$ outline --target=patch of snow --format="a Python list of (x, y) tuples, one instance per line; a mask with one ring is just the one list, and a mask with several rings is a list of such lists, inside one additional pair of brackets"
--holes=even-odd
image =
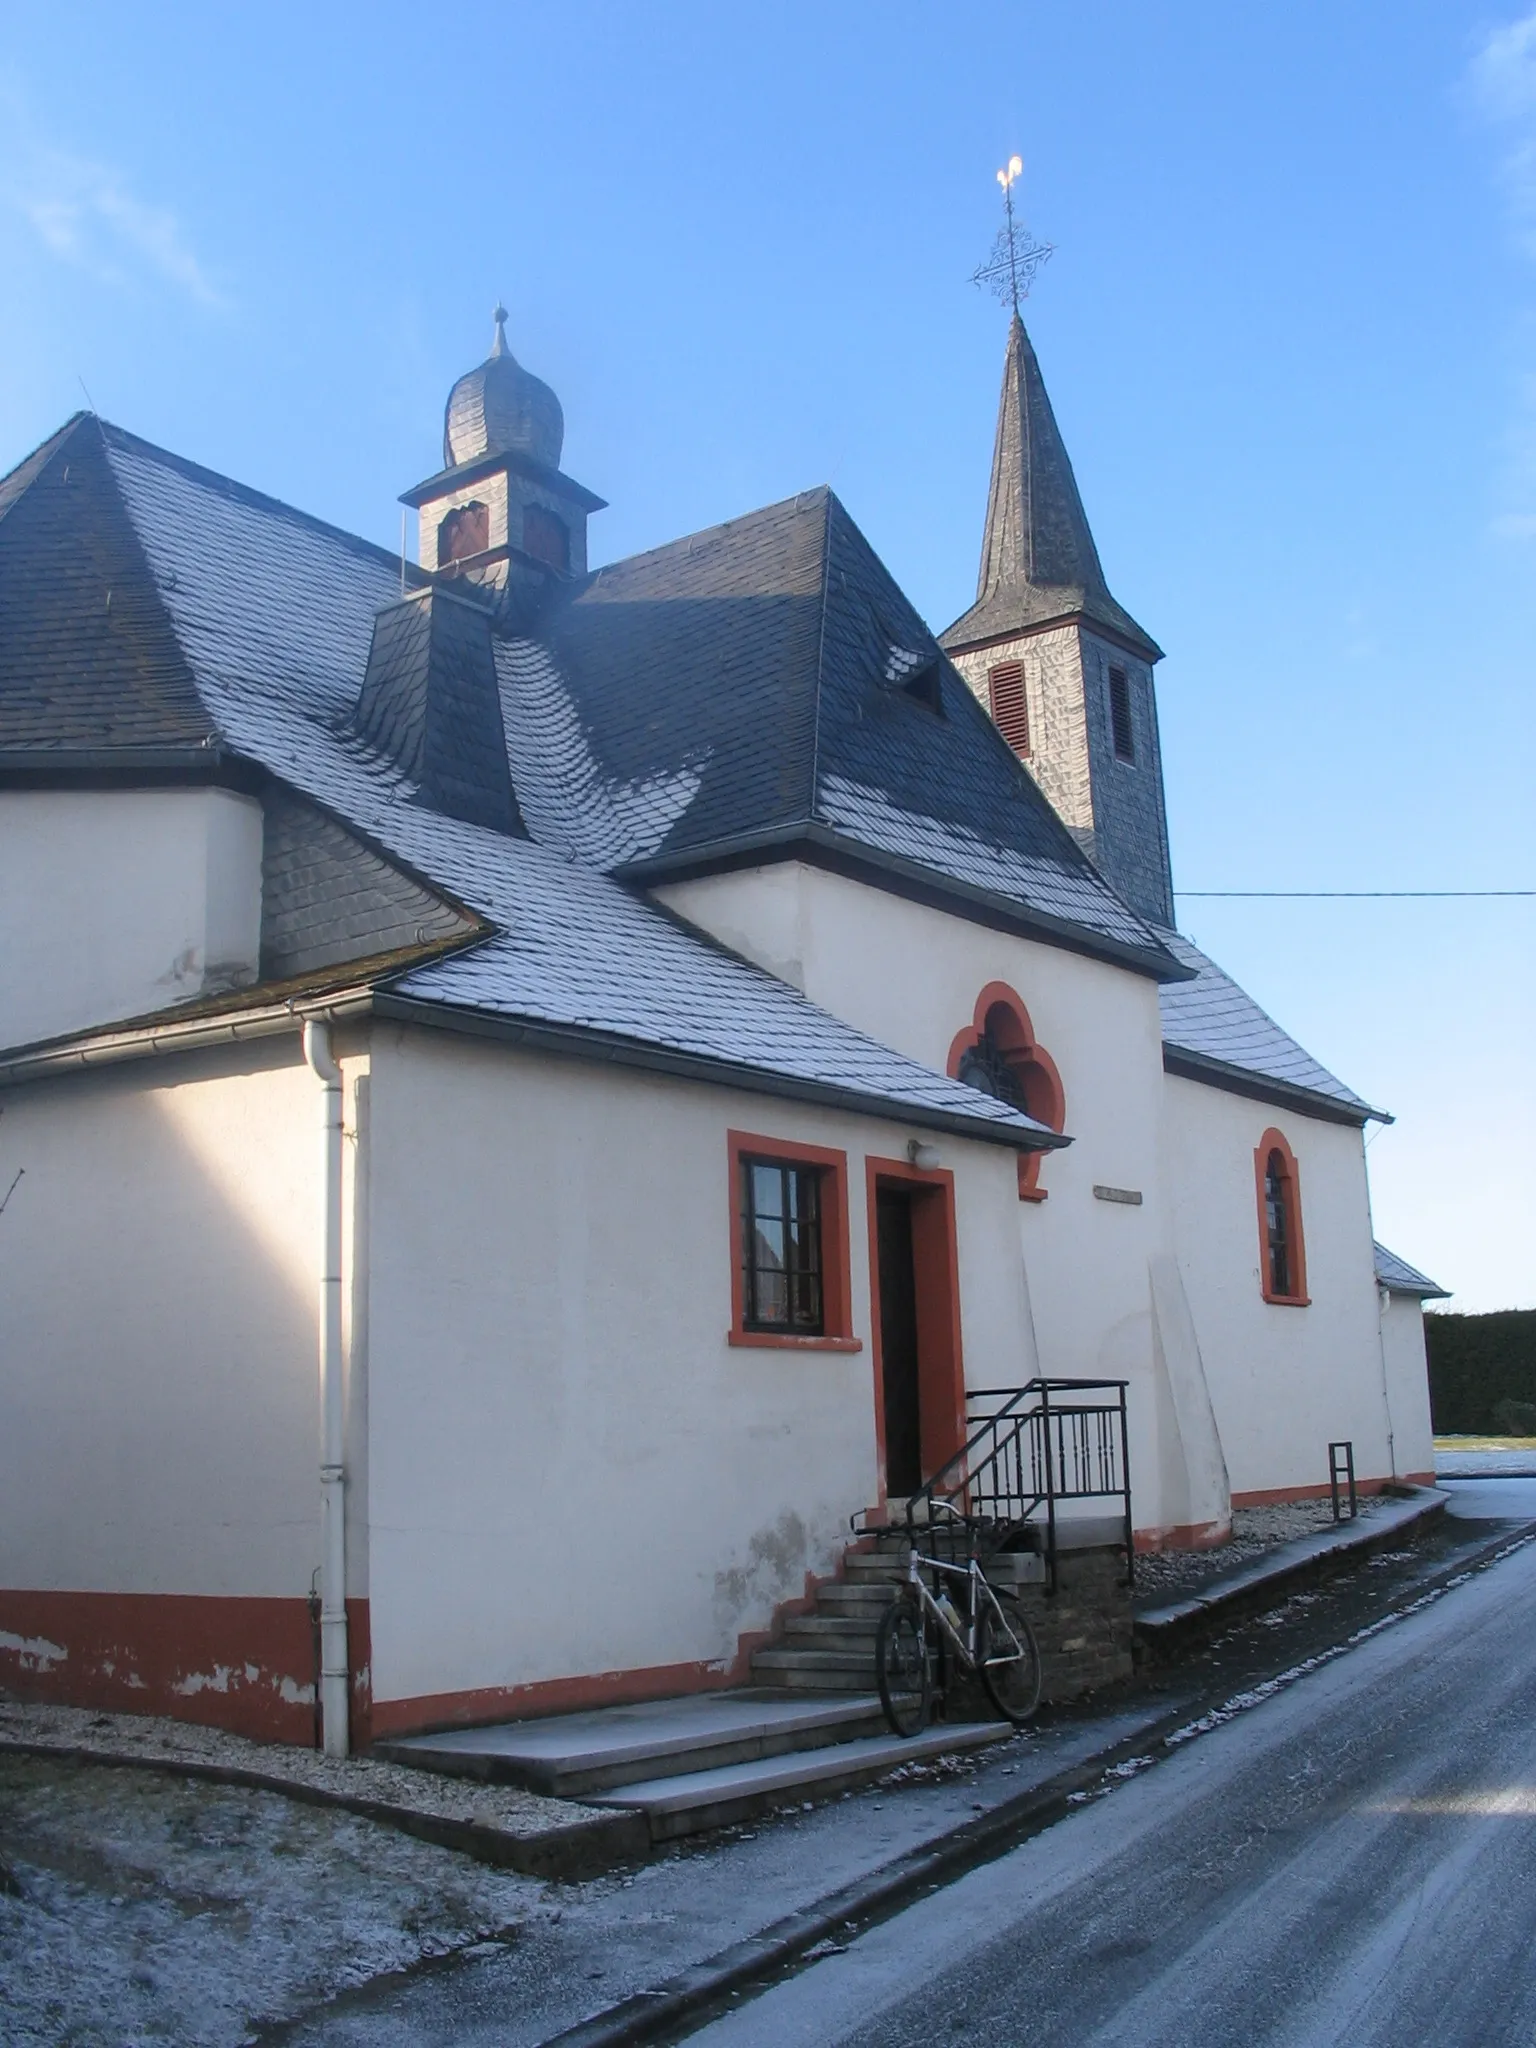
[(58, 1645), (43, 1637), (28, 1638), (0, 1629), (0, 1650), (16, 1655), (21, 1659), (23, 1669), (31, 1671), (47, 1671), (56, 1663), (67, 1661), (67, 1647)]
[(259, 2027), (294, 2018), (386, 1972), (409, 1970), (429, 1959), (512, 1941), (540, 1911), (542, 1885), (400, 1835), (354, 1815), (292, 1803), (272, 1793), (10, 1756), (0, 1759), (0, 1826), (21, 1892), (0, 1897), (0, 2035), (10, 2048), (119, 2048), (119, 2044), (161, 2041), (233, 2048)]
[(533, 838), (605, 872), (654, 852), (690, 805), (700, 785), (708, 753), (678, 769), (633, 782), (606, 777), (595, 758), (575, 704), (551, 651), (533, 640), (496, 642), (495, 657), (510, 767), (521, 813)]

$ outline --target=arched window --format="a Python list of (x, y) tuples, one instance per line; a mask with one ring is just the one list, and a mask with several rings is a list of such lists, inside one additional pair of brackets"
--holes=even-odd
[[(1059, 1073), (1049, 1054), (1037, 1043), (1028, 1012), (1017, 994), (1004, 983), (991, 983), (979, 995), (971, 1026), (957, 1035), (951, 1047), (947, 1069), (951, 1077), (968, 1083), (1020, 1110), (1055, 1132), (1064, 1130), (1064, 1096)], [(1018, 1190), (1022, 1200), (1045, 1200), (1047, 1191), (1038, 1185), (1043, 1152), (1035, 1151), (1018, 1155)]]
[(570, 564), (570, 540), (568, 528), (558, 516), (541, 505), (531, 504), (525, 507), (523, 519), (523, 550), (536, 559), (563, 572), (568, 572)]
[(1309, 1299), (1306, 1289), (1305, 1255), (1297, 1162), (1288, 1142), (1277, 1129), (1266, 1130), (1254, 1153), (1260, 1241), (1260, 1271), (1264, 1301), (1280, 1305), (1306, 1305)]
[(485, 552), (489, 546), (488, 508), (485, 504), (475, 501), (453, 508), (438, 525), (438, 567), (443, 568), (454, 562)]

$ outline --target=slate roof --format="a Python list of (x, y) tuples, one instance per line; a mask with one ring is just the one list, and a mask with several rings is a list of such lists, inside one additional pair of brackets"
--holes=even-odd
[[(406, 975), (399, 992), (432, 1004), (534, 1023), (875, 1103), (1007, 1140), (1041, 1127), (855, 1032), (620, 884), (706, 862), (724, 847), (807, 840), (1011, 913), (1020, 924), (1160, 977), (1169, 1063), (1222, 1085), (1253, 1084), (1355, 1122), (1378, 1114), (1312, 1059), (1189, 942), (1134, 915), (1097, 875), (829, 490), (820, 490), (601, 571), (577, 587), (540, 640), (489, 635), (459, 592), (402, 605), (397, 556), (82, 414), (0, 484), (0, 760), (142, 758), (145, 749), (254, 763), (498, 935)], [(349, 940), (413, 930), (410, 894), (349, 853), (351, 908), (335, 927), (308, 931), (311, 881), (341, 859), (312, 833), (292, 851), (291, 935), (269, 940), (271, 958), (341, 961)], [(515, 801), (485, 771), (495, 714), (449, 718), (410, 771), (391, 724), (422, 678), (434, 688), (496, 688)], [(387, 714), (372, 735), (358, 703), (372, 658)]]
[(1442, 1288), (1377, 1241), (1373, 1241), (1375, 1276), (1379, 1284), (1390, 1292), (1423, 1299), (1449, 1299), (1450, 1291)]
[(80, 413), (0, 484), (0, 750), (198, 748), (214, 742), (214, 727), (164, 609), (125, 507), (113, 486), (100, 424)]
[(1026, 925), (1160, 975), (1180, 972), (1147, 925), (1100, 878), (830, 489), (821, 488), (596, 572), (546, 625), (545, 695), (568, 694), (567, 725), (584, 733), (598, 781), (609, 789), (649, 793), (650, 809), (632, 798), (626, 811), (642, 842), (622, 864), (649, 880), (738, 850), (804, 840), (938, 881), (990, 903)]
[(1194, 974), (1191, 980), (1165, 985), (1159, 990), (1166, 1065), (1193, 1078), (1256, 1084), (1278, 1093), (1294, 1095), (1300, 1105), (1356, 1122), (1392, 1120), (1358, 1096), (1315, 1060), (1190, 940), (1172, 930), (1159, 928), (1164, 943)]
[[(354, 538), (91, 418), (75, 421), (0, 518), (0, 590), (20, 590), (7, 558), (11, 525), (38, 484), (71, 496), (67, 527), (54, 522), (52, 548), (40, 547), (33, 524), (21, 521), (23, 566), (35, 581), (36, 654), (47, 672), (49, 630), (69, 641), (77, 608), (92, 609), (97, 587), (74, 564), (111, 547), (113, 565), (133, 572), (140, 601), (123, 645), (99, 635), (103, 669), (75, 677), (111, 738), (160, 705), (152, 657), (168, 646), (193, 692), (162, 716), (164, 732), (206, 738), (262, 768), (497, 929), (476, 948), (408, 972), (391, 983), (396, 996), (438, 1009), (537, 1025), (630, 1055), (645, 1047), (683, 1071), (793, 1093), (1010, 1144), (1050, 1134), (1004, 1104), (904, 1057), (822, 1011), (795, 990), (714, 944), (609, 877), (551, 848), (426, 808), (401, 765), (365, 743), (350, 727), (378, 612), (399, 600), (398, 561)], [(19, 733), (45, 742), (26, 663), (0, 671), (0, 751)], [(67, 448), (70, 484), (52, 480)]]
[(976, 603), (940, 637), (945, 647), (966, 647), (1067, 617), (1082, 616), (1154, 662), (1162, 651), (1109, 591), (1070, 463), (1027, 330), (1015, 311), (1007, 345), (976, 599)]

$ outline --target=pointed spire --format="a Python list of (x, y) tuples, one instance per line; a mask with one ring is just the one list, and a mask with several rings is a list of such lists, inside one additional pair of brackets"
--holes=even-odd
[(490, 354), (492, 359), (507, 356), (510, 352), (505, 332), (505, 324), (509, 314), (503, 303), (498, 301), (493, 311), (493, 318), (495, 329), (493, 344)]
[(941, 637), (950, 649), (1065, 618), (1082, 615), (1155, 661), (1161, 651), (1109, 592), (1070, 463), (1026, 328), (1016, 310), (1010, 324), (975, 605)]

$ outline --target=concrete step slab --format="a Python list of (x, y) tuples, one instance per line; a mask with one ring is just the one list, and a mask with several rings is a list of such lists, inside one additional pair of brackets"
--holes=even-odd
[(761, 1685), (775, 1690), (825, 1696), (834, 1693), (867, 1694), (873, 1681), (873, 1660), (872, 1656), (858, 1668), (841, 1671), (822, 1669), (796, 1669), (792, 1663), (786, 1668), (759, 1670), (754, 1659), (754, 1676)]
[(839, 1683), (830, 1689), (839, 1697), (785, 1697), (784, 1687), (754, 1687), (403, 1738), (374, 1745), (374, 1754), (414, 1767), (495, 1782), (510, 1782), (559, 1796), (582, 1797), (674, 1769), (685, 1772), (731, 1765), (869, 1735), (885, 1725), (872, 1685), (873, 1663), (866, 1660), (861, 1683), (854, 1689)]
[(809, 1648), (798, 1646), (777, 1647), (754, 1654), (753, 1673), (756, 1680), (775, 1686), (786, 1682), (807, 1686), (823, 1685), (829, 1689), (844, 1690), (854, 1686), (866, 1692), (872, 1689), (875, 1677), (873, 1649), (863, 1645), (855, 1647)]
[(834, 1614), (816, 1613), (795, 1617), (785, 1623), (780, 1643), (784, 1647), (800, 1645), (808, 1648), (820, 1646), (859, 1645), (871, 1650), (877, 1635), (883, 1609), (876, 1609), (867, 1618), (859, 1614), (839, 1613)]
[(811, 1752), (635, 1783), (605, 1794), (591, 1803), (636, 1809), (644, 1813), (654, 1841), (667, 1840), (740, 1821), (784, 1804), (796, 1803), (877, 1779), (901, 1765), (974, 1750), (1008, 1738), (1014, 1731), (1004, 1722), (938, 1725), (911, 1739), (886, 1734), (838, 1744)]

